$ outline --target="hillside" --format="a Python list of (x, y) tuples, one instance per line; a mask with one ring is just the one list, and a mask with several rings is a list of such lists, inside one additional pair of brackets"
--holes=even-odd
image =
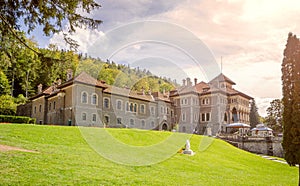
[(133, 90), (142, 91), (143, 88), (146, 92), (151, 89), (152, 92), (159, 92), (168, 91), (172, 89), (178, 85), (174, 79), (173, 82), (170, 78), (164, 77), (159, 77), (154, 74), (152, 74), (149, 70), (145, 69), (140, 69), (139, 67), (135, 68), (131, 68), (130, 65), (118, 64), (112, 61), (108, 61), (104, 62), (99, 59), (89, 58), (82, 58), (76, 70), (76, 74), (80, 74), (83, 70), (95, 78), (99, 80), (104, 80), (108, 84), (113, 85), (119, 87), (127, 87)]
[[(13, 151), (0, 151), (0, 176), (1, 184), (8, 185), (27, 184), (36, 185), (40, 184), (45, 185), (80, 185), (84, 184), (93, 185), (297, 185), (297, 168), (283, 164), (264, 159), (256, 155), (238, 149), (220, 140), (214, 140), (208, 148), (204, 150), (202, 145), (201, 140), (209, 138), (195, 135), (191, 137), (191, 148), (197, 153), (193, 156), (189, 156), (177, 153), (169, 159), (156, 164), (145, 166), (130, 166), (117, 164), (105, 159), (95, 152), (86, 142), (83, 138), (80, 130), (76, 127), (0, 124), (0, 144), (17, 147), (34, 151), (35, 152), (25, 152), (17, 150)], [(172, 133), (155, 131), (147, 131), (123, 129), (108, 129), (107, 132), (123, 143), (133, 146), (153, 145), (169, 138)], [(96, 133), (104, 129), (94, 128), (90, 128)], [(117, 152), (118, 150), (111, 147), (111, 151)], [(186, 138), (190, 137), (186, 134)]]

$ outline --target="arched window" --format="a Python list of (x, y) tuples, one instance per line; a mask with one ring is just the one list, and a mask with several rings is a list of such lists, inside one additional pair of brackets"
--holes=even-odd
[(134, 112), (137, 112), (137, 104), (135, 102), (134, 107)]
[(145, 106), (146, 105), (142, 104), (140, 106), (140, 111), (141, 113), (145, 113)]
[(126, 102), (126, 111), (129, 111), (130, 109), (129, 102)]
[(87, 103), (87, 93), (86, 92), (82, 92), (81, 97), (81, 102), (83, 103)]
[(151, 122), (151, 127), (154, 128), (154, 121)]
[(104, 108), (110, 108), (109, 98), (108, 100), (108, 98), (104, 98), (103, 103), (104, 101), (103, 106), (104, 104)]
[(91, 102), (93, 105), (97, 105), (98, 99), (97, 94), (93, 94), (91, 100)]
[(122, 110), (122, 101), (121, 100), (117, 100), (117, 108), (118, 110)]
[(238, 122), (239, 120), (237, 110), (235, 107), (232, 109), (232, 121), (234, 122)]
[(110, 119), (108, 115), (107, 115), (105, 116), (104, 117), (104, 122), (107, 126), (109, 123)]
[(130, 103), (130, 111), (133, 112), (133, 103)]

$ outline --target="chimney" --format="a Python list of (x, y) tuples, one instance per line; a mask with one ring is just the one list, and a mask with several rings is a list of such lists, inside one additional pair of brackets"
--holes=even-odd
[(38, 94), (42, 93), (42, 86), (44, 85), (40, 84), (38, 86)]
[(181, 80), (183, 81), (183, 86), (186, 86), (186, 80), (185, 79)]
[(187, 78), (187, 86), (191, 86), (192, 85), (191, 80), (190, 78)]
[(73, 77), (73, 70), (72, 69), (68, 69), (67, 72), (67, 81), (71, 80)]
[(197, 83), (197, 78), (194, 78), (194, 82), (196, 86)]

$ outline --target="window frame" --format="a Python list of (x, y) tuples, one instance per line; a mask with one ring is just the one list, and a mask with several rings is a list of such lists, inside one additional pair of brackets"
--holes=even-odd
[[(96, 93), (94, 93), (91, 95), (91, 103), (92, 105), (98, 105), (98, 95)], [(94, 96), (96, 96), (94, 97)], [(95, 98), (95, 100), (94, 99)], [(95, 101), (95, 102), (94, 102)]]
[[(110, 98), (106, 97), (103, 97), (103, 108), (108, 109), (110, 109)], [(107, 106), (106, 103), (106, 99), (107, 101)]]
[[(117, 99), (116, 102), (116, 109), (119, 110), (124, 110), (122, 109), (123, 103), (123, 101), (119, 99)], [(119, 105), (119, 103), (120, 103), (120, 104)]]
[[(81, 94), (81, 103), (86, 104), (88, 104), (88, 93), (86, 91), (82, 91)], [(85, 95), (85, 96), (84, 97), (84, 95)]]
[(97, 114), (96, 113), (92, 113), (92, 122), (96, 122), (97, 120)]
[(130, 118), (129, 122), (130, 126), (134, 126), (135, 124), (135, 122), (133, 118)]
[(117, 125), (121, 125), (122, 123), (122, 117), (118, 117), (116, 118), (117, 122)]
[(87, 113), (86, 112), (82, 112), (81, 117), (82, 121), (87, 121)]
[(145, 114), (146, 112), (145, 113), (146, 109), (146, 105), (144, 104), (140, 104), (140, 113)]

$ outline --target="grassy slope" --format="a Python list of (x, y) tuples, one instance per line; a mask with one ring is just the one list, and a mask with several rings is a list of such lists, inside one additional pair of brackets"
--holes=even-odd
[[(0, 152), (0, 176), (1, 184), (8, 184), (12, 185), (21, 184), (51, 184), (60, 185), (62, 184), (71, 185), (75, 184), (80, 185), (84, 184), (111, 185), (297, 185), (297, 168), (263, 159), (257, 156), (236, 148), (220, 140), (214, 140), (211, 146), (206, 150), (201, 153), (198, 149), (202, 136), (193, 136), (191, 139), (191, 148), (196, 151), (196, 155), (192, 156), (177, 154), (169, 159), (158, 164), (140, 167), (120, 165), (112, 162), (101, 157), (92, 149), (89, 146), (82, 137), (78, 128), (74, 127), (61, 127), (30, 125), (0, 125), (0, 144), (16, 146), (38, 151), (41, 153), (33, 153), (13, 151), (5, 152)], [(155, 143), (168, 137), (171, 133), (163, 132), (154, 132), (134, 130), (127, 130), (111, 129), (110, 133), (121, 141), (126, 142), (132, 145), (150, 145)]]

